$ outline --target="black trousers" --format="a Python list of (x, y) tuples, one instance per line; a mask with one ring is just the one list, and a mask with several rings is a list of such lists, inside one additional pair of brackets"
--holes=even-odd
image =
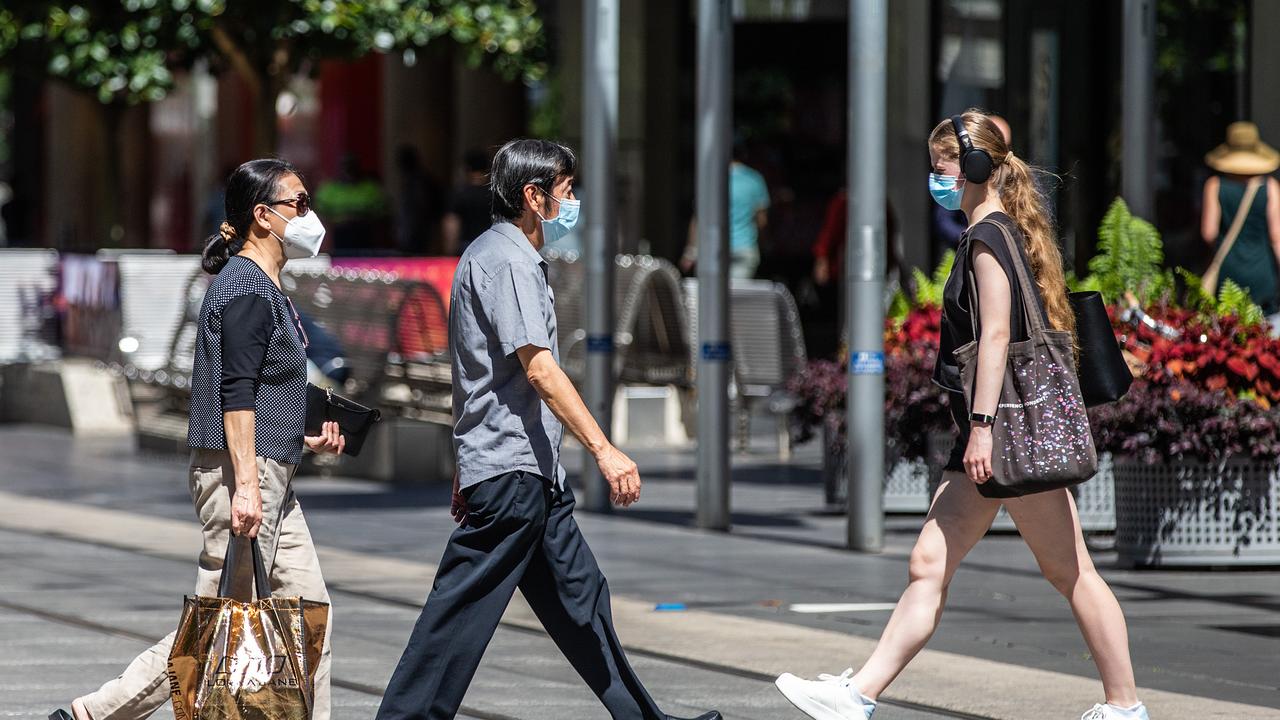
[(450, 538), (425, 605), (382, 700), (377, 720), (452, 720), (516, 587), (520, 590), (555, 643), (616, 720), (666, 720), (628, 663), (613, 627), (607, 584), (572, 515), (575, 500), (571, 489), (558, 490), (547, 478), (518, 470), (467, 488), (468, 517)]

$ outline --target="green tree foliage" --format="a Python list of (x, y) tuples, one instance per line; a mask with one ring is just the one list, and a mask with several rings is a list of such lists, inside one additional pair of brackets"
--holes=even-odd
[(1146, 305), (1172, 289), (1172, 276), (1163, 268), (1164, 256), (1160, 234), (1151, 223), (1132, 215), (1123, 199), (1117, 198), (1106, 213), (1099, 228), (1098, 254), (1088, 262), (1092, 276), (1083, 281), (1101, 292), (1107, 301), (1116, 302), (1127, 292), (1133, 293), (1141, 304)]
[(94, 93), (102, 103), (136, 103), (161, 99), (173, 85), (173, 70), (205, 57), (215, 71), (231, 69), (240, 74), (258, 97), (260, 149), (274, 150), (274, 99), (293, 74), (315, 69), (318, 60), (356, 58), (371, 53), (420, 49), (441, 38), (455, 41), (473, 66), (487, 60), (507, 79), (537, 80), (545, 74), (543, 25), (532, 0), (86, 0), (77, 3), (21, 1), (12, 8), (0, 9), (0, 64), (22, 57), (21, 70), (31, 71), (31, 58), (38, 58), (39, 70)]

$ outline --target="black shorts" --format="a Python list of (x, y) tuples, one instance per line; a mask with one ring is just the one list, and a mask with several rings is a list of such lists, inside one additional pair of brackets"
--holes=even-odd
[(944, 468), (947, 471), (966, 472), (962, 461), (968, 444), (970, 432), (970, 424), (967, 409), (967, 403), (963, 393), (949, 392), (949, 405), (953, 420), (957, 428), (958, 436)]

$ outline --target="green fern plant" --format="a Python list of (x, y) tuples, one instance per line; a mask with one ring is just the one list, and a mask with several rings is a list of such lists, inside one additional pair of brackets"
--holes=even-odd
[(1175, 271), (1183, 281), (1186, 287), (1184, 305), (1207, 319), (1229, 315), (1236, 316), (1243, 326), (1255, 326), (1265, 322), (1265, 313), (1252, 299), (1246, 289), (1229, 279), (1223, 281), (1216, 299), (1202, 288), (1202, 277), (1179, 266)]
[(1096, 275), (1091, 274), (1081, 279), (1072, 271), (1068, 271), (1065, 278), (1067, 287), (1070, 292), (1085, 292), (1089, 291), (1102, 292)]
[(914, 299), (917, 306), (926, 307), (941, 307), (944, 287), (953, 267), (955, 256), (954, 251), (948, 250), (944, 255), (941, 261), (930, 276), (917, 268), (913, 270), (913, 276), (915, 287)]
[(906, 294), (902, 289), (897, 289), (893, 296), (886, 316), (891, 320), (899, 323), (905, 320), (911, 309), (911, 304)]
[(1216, 302), (1216, 311), (1219, 316), (1232, 315), (1238, 317), (1242, 325), (1249, 326), (1256, 326), (1262, 324), (1265, 320), (1264, 312), (1251, 298), (1248, 291), (1231, 280), (1227, 279), (1222, 282)]
[(1217, 302), (1215, 298), (1204, 290), (1202, 286), (1202, 277), (1180, 266), (1175, 271), (1185, 285), (1185, 298), (1184, 303), (1187, 308), (1199, 313), (1211, 315), (1217, 312)]
[(1092, 274), (1086, 281), (1095, 286), (1108, 301), (1116, 301), (1126, 292), (1132, 292), (1141, 304), (1146, 305), (1168, 292), (1172, 287), (1170, 274), (1163, 270), (1164, 254), (1160, 234), (1152, 224), (1132, 214), (1122, 198), (1116, 198), (1105, 215), (1099, 228), (1098, 254), (1089, 261), (1089, 268)]

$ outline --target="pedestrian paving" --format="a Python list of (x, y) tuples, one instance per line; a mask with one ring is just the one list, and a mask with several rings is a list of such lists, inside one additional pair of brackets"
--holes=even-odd
[[(44, 719), (49, 710), (120, 671), (129, 659), (172, 628), (181, 605), (174, 589), (190, 584), (193, 573), (191, 563), (57, 538), (40, 537), (0, 530), (0, 558), (5, 580), (0, 599), (0, 717)], [(466, 700), (461, 718), (543, 720), (606, 718), (606, 714), (553, 644), (540, 632), (505, 625), (498, 631)], [(334, 591), (338, 619), (335, 627), (334, 718), (371, 718), (417, 613), (413, 606), (370, 599), (361, 592)], [(669, 713), (691, 716), (709, 707), (719, 707), (730, 719), (761, 720), (785, 716), (787, 706), (768, 682), (635, 652), (632, 662)], [(886, 708), (884, 718), (913, 720), (948, 716), (901, 708)], [(173, 718), (167, 706), (154, 717)]]
[[(802, 448), (798, 463), (778, 466), (762, 456), (739, 457), (735, 489), (735, 532), (729, 535), (688, 529), (693, 497), (689, 453), (635, 450), (646, 484), (640, 506), (611, 516), (580, 514), (580, 522), (610, 580), (623, 639), (656, 695), (681, 713), (719, 704), (729, 717), (799, 718), (767, 681), (773, 671), (838, 672), (866, 651), (888, 614), (875, 605), (894, 601), (905, 580), (905, 557), (919, 519), (893, 520), (885, 554), (869, 557), (836, 550), (843, 532), (838, 518), (813, 513), (821, 498)], [(168, 632), (177, 611), (163, 599), (189, 586), (194, 574), (188, 551), (171, 547), (137, 553), (148, 541), (138, 522), (122, 533), (106, 532), (107, 510), (145, 515), (194, 534), (181, 459), (141, 454), (115, 444), (75, 441), (55, 431), (0, 428), (0, 492), (58, 499), (49, 514), (74, 519), (70, 527), (31, 521), (33, 548), (2, 534), (0, 602), (54, 611), (66, 595), (66, 614), (152, 638)], [(446, 487), (390, 488), (359, 481), (305, 477), (297, 485), (330, 580), (341, 580), (335, 592), (343, 663), (334, 662), (342, 710), (372, 706), (404, 642), (449, 528)], [(1015, 537), (985, 540), (957, 578), (946, 618), (928, 653), (893, 689), (897, 699), (960, 708), (973, 717), (1029, 717), (993, 706), (984, 711), (983, 695), (994, 687), (964, 678), (975, 667), (1007, 667), (1050, 684), (1031, 693), (1080, 712), (1101, 692), (1067, 607), (1039, 576), (1022, 543)], [(1276, 638), (1265, 633), (1280, 613), (1276, 573), (1142, 573), (1108, 568), (1102, 564), (1128, 612), (1140, 685), (1154, 693), (1168, 691), (1241, 703), (1245, 713), (1220, 717), (1277, 717)], [(517, 603), (492, 647), (467, 703), (478, 717), (542, 717), (538, 698), (547, 698), (546, 717), (573, 706), (563, 717), (600, 717), (599, 707), (530, 617), (522, 617)], [(109, 648), (104, 661), (68, 675), (100, 681), (143, 646), (143, 640), (109, 635), (98, 643), (133, 642), (131, 649)], [(10, 597), (13, 552), (46, 570), (24, 602)], [(82, 555), (86, 543), (50, 539), (50, 534), (93, 534), (134, 549), (94, 548), (103, 553), (122, 553), (117, 567)], [(68, 678), (46, 667), (21, 666), (20, 688), (63, 682)], [(27, 625), (54, 622), (0, 606), (0, 653), (6, 649), (8, 623), (16, 611)], [(39, 662), (68, 662), (56, 651), (29, 639), (22, 652)], [(796, 603), (853, 603), (859, 606), (825, 614), (791, 612)], [(876, 718), (956, 716), (921, 714), (886, 703)], [(0, 712), (8, 712), (8, 669), (0, 683)], [(686, 612), (653, 613), (659, 602), (683, 603)], [(150, 616), (151, 626), (130, 625)]]

